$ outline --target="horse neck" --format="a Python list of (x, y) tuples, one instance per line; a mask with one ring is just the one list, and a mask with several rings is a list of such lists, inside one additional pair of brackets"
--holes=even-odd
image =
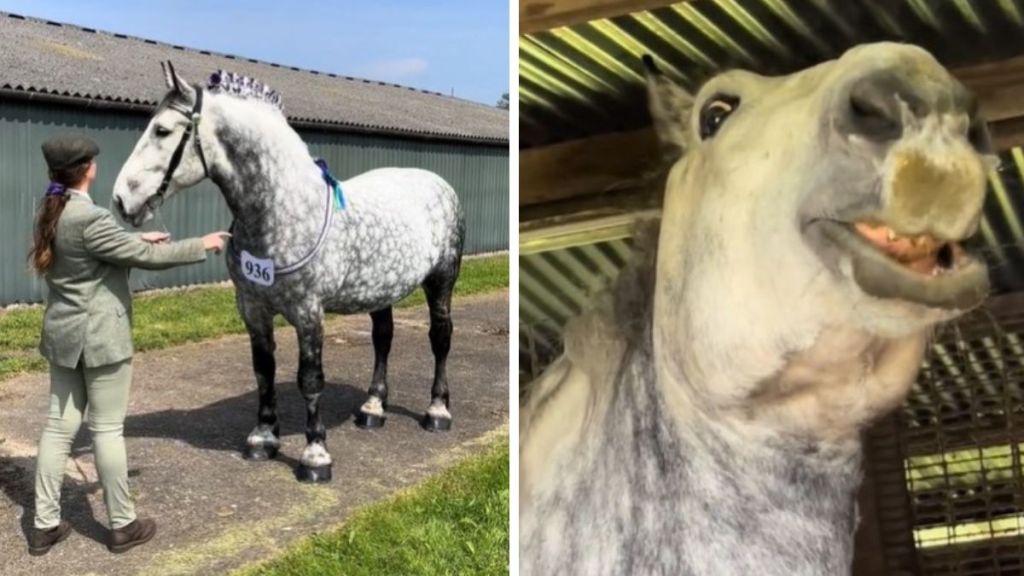
[(221, 166), (213, 170), (211, 176), (222, 192), (234, 219), (234, 237), (239, 244), (267, 255), (284, 257), (307, 248), (320, 232), (326, 197), (324, 181), (306, 146), (281, 115), (266, 104), (219, 96), (214, 111), (219, 112), (213, 120), (222, 155)]
[[(618, 387), (609, 414), (620, 415), (593, 435), (607, 449), (605, 464), (629, 476), (627, 486), (658, 486), (650, 494), (699, 524), (698, 516), (711, 509), (718, 520), (731, 514), (735, 520), (755, 518), (765, 510), (786, 511), (795, 521), (788, 534), (775, 535), (769, 525), (747, 533), (749, 546), (767, 546), (773, 543), (800, 544), (836, 557), (849, 554), (854, 524), (854, 500), (860, 481), (861, 451), (856, 442), (840, 446), (794, 445), (790, 439), (769, 434), (756, 438), (717, 419), (715, 415), (693, 410), (684, 421), (673, 415), (663, 388), (659, 387), (650, 351), (639, 348), (626, 353)], [(624, 453), (657, 465), (622, 467)], [(724, 542), (739, 535), (723, 533)], [(622, 418), (622, 414), (635, 414), (643, 417)], [(709, 535), (708, 545), (719, 536)], [(757, 523), (742, 523), (748, 527)]]

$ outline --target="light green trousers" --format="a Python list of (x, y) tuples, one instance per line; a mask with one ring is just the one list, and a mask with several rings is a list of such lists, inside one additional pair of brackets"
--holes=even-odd
[(128, 485), (126, 450), (123, 435), (123, 426), (127, 410), (132, 371), (131, 359), (102, 367), (69, 369), (50, 364), (51, 380), (49, 414), (39, 445), (35, 485), (36, 505), (35, 528), (46, 529), (57, 526), (61, 520), (60, 497), (67, 461), (73, 441), (79, 430), (85, 410), (88, 406), (88, 426), (92, 435), (96, 465), (111, 528), (120, 528), (134, 521), (136, 517)]

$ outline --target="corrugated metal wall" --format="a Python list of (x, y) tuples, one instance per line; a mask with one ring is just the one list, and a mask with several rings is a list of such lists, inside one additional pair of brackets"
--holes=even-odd
[[(108, 206), (115, 177), (147, 123), (146, 116), (0, 99), (0, 306), (18, 302), (35, 302), (43, 298), (43, 284), (28, 271), (26, 257), (29, 248), (35, 207), (47, 182), (45, 165), (40, 150), (41, 143), (54, 134), (67, 131), (82, 131), (95, 139), (102, 148), (98, 177), (91, 194), (99, 205)], [(508, 249), (508, 208), (509, 160), (507, 148), (430, 142), (328, 132), (300, 131), (314, 155), (323, 156), (340, 179), (380, 166), (413, 166), (432, 170), (447, 180), (457, 191), (463, 203), (467, 224), (467, 254)], [(162, 209), (163, 220), (174, 237), (183, 238), (227, 227), (231, 218), (217, 188), (208, 181), (169, 200)], [(221, 258), (213, 258), (202, 264), (160, 272), (135, 271), (132, 276), (134, 288), (168, 287), (226, 280), (226, 271)], [(146, 229), (160, 229), (156, 219)]]

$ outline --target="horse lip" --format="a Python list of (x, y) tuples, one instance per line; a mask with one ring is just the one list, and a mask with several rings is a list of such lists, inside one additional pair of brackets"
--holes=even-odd
[(134, 227), (141, 227), (149, 218), (153, 212), (149, 202), (153, 197), (149, 197), (146, 201), (139, 204), (137, 208), (133, 211), (125, 207), (123, 203), (119, 202), (115, 202), (115, 207), (123, 220), (129, 223)]
[(129, 222), (132, 226), (137, 228), (142, 226), (146, 221), (150, 213), (149, 205), (143, 204), (137, 212), (133, 214), (125, 213), (123, 215), (125, 220)]
[(850, 259), (852, 266), (852, 280), (866, 293), (877, 298), (901, 300), (943, 310), (969, 310), (981, 304), (988, 295), (989, 283), (987, 267), (980, 258), (967, 252), (967, 261), (962, 266), (936, 276), (931, 276), (910, 270), (896, 262), (855, 231), (852, 224), (837, 220), (819, 219), (807, 223), (804, 227), (805, 234), (816, 230), (844, 255)]

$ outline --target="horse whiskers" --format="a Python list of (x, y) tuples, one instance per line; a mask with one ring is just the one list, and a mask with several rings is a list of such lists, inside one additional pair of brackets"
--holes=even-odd
[(165, 233), (170, 237), (170, 233), (162, 216), (162, 208), (158, 208), (153, 211), (154, 215), (161, 229), (161, 231)]

